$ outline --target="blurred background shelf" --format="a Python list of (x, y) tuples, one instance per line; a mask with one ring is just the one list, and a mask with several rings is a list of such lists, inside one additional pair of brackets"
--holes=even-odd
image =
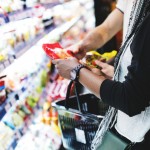
[[(58, 126), (58, 116), (56, 111), (51, 106), (51, 102), (65, 97), (67, 88), (69, 81), (59, 76), (54, 66), (51, 61), (44, 52), (42, 48), (42, 43), (49, 43), (58, 42), (65, 48), (81, 40), (90, 29), (94, 28), (93, 5), (93, 0), (78, 0), (80, 1), (72, 0), (71, 1), (65, 0), (56, 1), (48, 0), (47, 2), (43, 0), (23, 10), (14, 10), (10, 12), (6, 11), (9, 18), (9, 22), (4, 24), (0, 23), (0, 34), (3, 36), (0, 36), (1, 43), (0, 44), (0, 76), (7, 75), (4, 79), (5, 83), (6, 99), (0, 106), (0, 150), (25, 150), (30, 149), (43, 150), (59, 150), (62, 145), (60, 130)], [(35, 16), (32, 16), (31, 14), (34, 9)]]

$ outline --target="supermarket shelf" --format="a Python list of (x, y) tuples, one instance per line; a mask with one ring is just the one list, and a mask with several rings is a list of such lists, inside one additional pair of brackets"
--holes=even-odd
[[(9, 96), (6, 100), (0, 107), (0, 120), (4, 119), (3, 118), (7, 113), (7, 111), (8, 113), (10, 109), (13, 105), (14, 107), (14, 104), (18, 101), (20, 96), (25, 93), (26, 93), (26, 88), (28, 87), (22, 87), (21, 90), (20, 90), (9, 95)], [(28, 82), (28, 84), (29, 86), (31, 82)]]
[(32, 8), (28, 8), (25, 10), (20, 10), (13, 12), (9, 13), (8, 16), (9, 22), (14, 21), (20, 20), (23, 19), (28, 18), (33, 16), (33, 9)]
[(11, 144), (8, 149), (10, 150), (14, 150), (17, 144), (17, 140), (14, 140)]
[[(53, 30), (49, 31), (49, 34), (48, 31), (45, 33), (43, 33), (41, 37), (39, 37), (37, 41), (32, 42), (32, 43), (34, 46), (36, 42), (37, 44), (35, 45), (40, 46), (43, 42), (43, 40), (48, 42), (51, 39), (48, 37), (54, 37), (55, 34), (59, 34), (59, 36), (63, 35), (66, 32), (73, 26), (75, 25), (82, 16), (81, 14), (81, 16), (74, 18), (71, 21), (64, 24), (58, 27)], [(28, 92), (26, 90), (26, 89), (29, 90), (31, 88), (33, 88), (33, 78), (30, 83), (30, 81), (29, 81), (17, 92), (9, 96), (9, 100), (5, 100), (7, 101), (2, 105), (0, 107), (0, 120), (2, 120), (5, 115), (9, 112), (11, 107), (13, 107), (16, 102), (18, 101), (17, 96), (23, 95), (21, 96), (28, 95), (24, 93)], [(9, 147), (9, 150), (13, 150), (16, 147), (19, 140), (24, 134), (27, 130), (29, 125), (31, 124), (33, 119), (32, 118), (33, 116), (31, 115), (30, 119), (26, 122), (25, 123), (22, 128), (17, 130), (15, 133), (15, 137), (17, 137), (18, 138), (14, 138)], [(31, 45), (30, 46), (30, 47), (24, 49), (24, 52), (21, 51), (16, 57), (17, 59), (20, 56), (25, 52), (30, 49)], [(35, 108), (34, 108), (37, 112), (37, 109), (41, 106), (39, 100), (39, 102)], [(6, 65), (6, 67), (13, 63), (13, 59), (12, 61), (11, 59), (10, 64)], [(42, 37), (46, 35), (46, 37), (42, 38)], [(44, 89), (43, 92), (41, 93), (44, 93)], [(28, 87), (29, 89), (26, 88)], [(4, 67), (3, 69), (5, 69)], [(39, 70), (38, 72), (40, 72)], [(21, 99), (23, 99), (22, 97)]]
[(1, 72), (7, 68), (7, 67), (13, 63), (15, 59), (20, 57), (22, 55), (27, 51), (31, 49), (30, 48), (34, 45), (47, 34), (51, 31), (54, 30), (55, 26), (51, 26), (51, 27), (40, 34), (34, 39), (29, 41), (30, 42), (27, 42), (21, 45), (16, 49), (13, 51), (17, 54), (13, 54), (15, 55), (9, 57), (8, 59), (3, 62), (0, 63), (0, 72)]
[(52, 3), (42, 3), (41, 5), (45, 7), (47, 9), (51, 8), (62, 3), (58, 2), (54, 2)]
[[(59, 38), (61, 36), (73, 26), (74, 26), (81, 17), (81, 16), (74, 18), (70, 21), (56, 28), (55, 26), (51, 26), (51, 27), (40, 34), (33, 40), (31, 40), (31, 41), (24, 44), (20, 47), (15, 50), (16, 54), (16, 55), (10, 57), (6, 60), (4, 62), (0, 63), (0, 72), (2, 72), (4, 70), (10, 65), (14, 62), (14, 60), (22, 55), (27, 51), (31, 49), (30, 48), (34, 45), (39, 41), (41, 40), (42, 42), (39, 43), (43, 43), (47, 41), (48, 42), (49, 40), (44, 41), (46, 40), (44, 39), (49, 39), (47, 38), (44, 38), (45, 35), (47, 35), (48, 38), (48, 36), (49, 35), (53, 37), (58, 34)], [(49, 38), (50, 40), (51, 38), (51, 37)]]
[[(13, 67), (16, 62), (13, 61), (18, 61), (19, 63), (18, 59), (20, 60), (23, 55), (23, 58), (26, 52), (29, 53), (32, 51), (31, 48), (37, 50), (36, 48), (40, 48), (38, 50), (42, 52), (45, 54), (42, 50), (41, 44), (48, 42), (55, 41), (56, 37), (62, 38), (61, 37), (61, 36), (75, 25), (85, 14), (81, 14), (80, 16), (76, 17), (75, 17), (70, 21), (65, 23), (58, 27), (53, 27), (50, 29), (45, 31), (41, 34), (37, 36), (34, 40), (30, 41), (30, 43), (27, 43), (23, 45), (19, 48), (15, 50), (15, 54), (17, 55), (12, 56), (2, 64), (0, 64), (0, 74), (3, 73), (10, 72), (10, 68), (16, 69)], [(37, 86), (35, 85), (34, 84), (34, 78), (30, 77), (29, 79), (24, 82), (22, 87), (19, 91), (15, 92), (10, 95), (9, 94), (9, 99), (2, 105), (0, 107), (0, 121), (4, 122), (5, 117), (3, 116), (9, 116), (9, 113), (16, 105), (21, 103), (28, 94), (29, 96), (29, 90), (35, 90), (33, 89)], [(25, 120), (22, 126), (23, 127), (15, 128), (14, 132), (14, 138), (12, 138), (12, 140), (8, 148), (10, 150), (14, 150), (16, 147), (19, 141), (22, 137), (28, 130), (30, 125), (36, 121), (34, 121), (35, 113), (31, 114), (27, 120)], [(36, 104), (38, 105), (34, 108), (33, 112), (38, 112), (42, 105), (44, 99), (42, 99)], [(50, 4), (42, 4), (45, 8), (49, 8), (54, 6), (58, 4), (53, 4), (53, 6)], [(43, 88), (42, 94), (46, 93)], [(31, 12), (27, 9), (29, 16)], [(31, 55), (34, 57), (34, 56), (35, 53)], [(20, 99), (17, 99), (18, 95)], [(15, 13), (11, 15), (16, 15)], [(36, 71), (39, 72), (40, 72), (40, 70)], [(27, 61), (29, 60), (27, 59), (26, 59)], [(35, 47), (32, 46), (34, 45)], [(38, 72), (37, 75), (38, 77)]]
[[(81, 17), (82, 16), (74, 18), (69, 22), (68, 22), (53, 30), (51, 29), (52, 31), (51, 32), (49, 31), (44, 32), (40, 37), (39, 36), (37, 40), (36, 38), (36, 42), (34, 41), (31, 42), (33, 43), (23, 49), (20, 53), (17, 54), (16, 58), (17, 58), (27, 51), (28, 50), (40, 39), (48, 33), (46, 32), (50, 32), (49, 35), (52, 35), (54, 33), (59, 33), (60, 35), (60, 36), (72, 27)], [(29, 85), (31, 85), (30, 82), (31, 81), (27, 82), (27, 84), (21, 88), (22, 89), (17, 92), (18, 93), (13, 93), (10, 97), (12, 98), (10, 99), (9, 97), (9, 100), (6, 100), (5, 103), (0, 106), (0, 120), (2, 119), (9, 110), (14, 104), (17, 100), (16, 97), (19, 96), (24, 93), (24, 92), (28, 86)], [(12, 63), (13, 63), (14, 60), (12, 59), (11, 61), (9, 60), (6, 61), (4, 65), (3, 63), (3, 67), (2, 65), (3, 68), (0, 67), (1, 70), (0, 71), (4, 70), (6, 68)], [(43, 39), (44, 41), (45, 39), (44, 37), (40, 43), (43, 43)], [(31, 82), (33, 81), (32, 79)]]
[[(13, 11), (15, 12), (8, 13), (8, 17), (6, 20), (6, 16), (2, 14), (0, 14), (0, 18), (1, 20), (4, 24), (12, 21), (15, 21), (27, 18), (33, 17), (34, 11), (35, 8), (28, 8), (24, 10)], [(54, 3), (41, 4), (44, 8), (48, 9), (60, 4), (59, 2), (52, 2)]]
[(51, 31), (49, 34), (47, 34), (46, 38), (44, 38), (40, 40), (39, 41), (37, 44), (39, 46), (40, 46), (44, 43), (50, 42), (52, 40), (53, 41), (56, 37), (56, 41), (59, 40), (60, 40), (61, 36), (70, 29), (81, 19), (82, 15), (77, 17), (76, 17), (71, 20), (68, 22), (67, 22)]
[[(6, 14), (8, 15), (0, 14), (0, 20), (2, 24), (2, 25), (8, 23), (12, 21), (16, 21), (21, 20), (27, 18), (34, 17), (34, 10), (36, 7), (36, 6), (34, 7), (27, 8), (24, 10), (19, 10)], [(59, 2), (43, 3), (39, 3), (39, 5), (43, 6), (45, 9), (49, 9), (53, 7), (61, 4), (62, 5), (66, 5), (70, 3), (71, 3), (71, 1), (69, 2)], [(37, 8), (38, 8), (38, 4), (37, 6)]]
[(0, 121), (2, 120), (5, 115), (9, 112), (11, 107), (14, 106), (15, 103), (20, 99), (24, 99), (24, 97), (26, 97), (29, 93), (31, 91), (35, 88), (36, 84), (34, 84), (35, 78), (37, 78), (40, 74), (42, 70), (46, 68), (47, 67), (42, 67), (45, 65), (42, 65), (38, 67), (40, 68), (36, 70), (38, 71), (32, 75), (33, 76), (28, 79), (24, 81), (24, 83), (20, 89), (21, 90), (19, 90), (16, 92), (14, 92), (10, 94), (9, 95), (5, 102), (0, 106)]
[(2, 62), (0, 62), (0, 72), (1, 72), (11, 64), (14, 62), (15, 58), (15, 56), (10, 56), (8, 59)]
[(31, 124), (32, 124), (32, 121), (34, 116), (32, 115), (28, 118), (27, 122), (25, 122), (24, 126), (16, 131), (15, 131), (13, 140), (12, 141), (10, 144), (10, 146), (8, 146), (8, 149), (10, 150), (14, 150), (18, 143), (18, 142), (26, 132)]
[[(12, 150), (14, 150), (18, 143), (18, 142), (26, 132), (27, 130), (28, 132), (29, 127), (33, 122), (34, 124), (34, 119), (35, 111), (37, 114), (37, 112), (40, 107), (40, 103), (43, 103), (44, 102), (42, 98), (41, 98), (34, 109), (34, 110), (33, 114), (29, 116), (21, 128), (17, 129), (14, 134), (14, 137), (11, 143), (10, 144), (9, 148), (7, 149)], [(41, 94), (41, 97), (46, 94), (45, 88), (44, 88)]]
[[(74, 18), (70, 21), (63, 24), (57, 27), (56, 28), (53, 24), (49, 29), (44, 30), (43, 32), (38, 35), (37, 36), (36, 38), (29, 41), (25, 43), (23, 43), (15, 49), (14, 50), (14, 55), (8, 56), (10, 57), (6, 60), (2, 62), (0, 62), (0, 74), (3, 71), (15, 61), (15, 59), (21, 56), (27, 51), (34, 45), (37, 43), (38, 46), (39, 44), (40, 43), (44, 43), (48, 42), (52, 39), (54, 39), (54, 34), (55, 36), (55, 37), (59, 37), (59, 39), (60, 39), (62, 35), (66, 32), (76, 23), (77, 23), (78, 20), (82, 18), (81, 17), (85, 14), (81, 14), (81, 15)], [(44, 6), (49, 8), (52, 7), (56, 6), (57, 5), (61, 3), (51, 3), (49, 4), (43, 4)], [(47, 36), (47, 38), (43, 38), (46, 34)], [(64, 4), (64, 5), (68, 4), (71, 2), (65, 3)], [(41, 40), (43, 42), (40, 42)]]
[(79, 16), (75, 18), (74, 18), (69, 22), (65, 24), (62, 26), (61, 25), (60, 33), (63, 34), (69, 30), (71, 28), (81, 19), (82, 16), (83, 15)]
[(15, 50), (17, 51), (15, 57), (17, 58), (21, 56), (22, 55), (34, 45), (42, 38), (51, 31), (55, 28), (55, 26), (51, 26), (51, 27), (40, 34), (33, 40), (28, 43), (29, 42), (25, 43), (25, 45), (21, 47), (25, 47), (23, 48), (19, 51)]
[[(33, 108), (33, 113), (29, 116), (28, 117), (25, 121), (23, 125), (20, 127), (14, 130), (14, 134), (11, 143), (10, 141), (10, 145), (8, 147), (9, 150), (14, 150), (18, 143), (18, 142), (26, 132), (31, 124), (34, 123), (34, 118), (35, 112), (37, 112), (40, 106), (39, 106), (40, 104), (38, 103), (41, 103), (41, 100), (43, 101), (42, 99), (41, 99), (40, 99), (36, 106), (36, 107)], [(45, 92), (45, 91), (44, 88), (41, 94), (42, 96)], [(2, 120), (5, 124), (9, 126), (5, 120)], [(21, 93), (25, 95), (24, 96), (29, 94), (26, 93)], [(10, 108), (7, 110), (10, 111)], [(13, 105), (11, 106), (14, 106), (14, 102)]]
[(15, 97), (11, 97), (13, 98), (9, 101), (10, 100), (7, 100), (0, 106), (0, 121), (2, 119), (12, 106), (16, 101)]

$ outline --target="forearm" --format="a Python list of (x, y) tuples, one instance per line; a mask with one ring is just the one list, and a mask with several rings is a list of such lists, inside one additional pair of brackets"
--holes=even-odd
[(130, 82), (130, 80), (127, 80), (124, 82), (123, 83), (114, 81), (107, 79), (103, 76), (99, 76), (93, 73), (89, 70), (85, 68), (82, 68), (80, 71), (79, 78), (79, 82), (85, 87), (89, 90), (95, 95), (99, 98), (102, 99), (103, 102), (109, 104), (109, 105), (118, 109), (124, 112), (130, 116), (133, 116), (139, 113), (144, 110), (147, 105), (148, 107), (149, 99), (144, 95), (146, 95), (142, 89), (136, 83), (138, 81), (134, 81)]
[(102, 76), (97, 75), (92, 72), (89, 70), (85, 68), (82, 68), (80, 71), (79, 77), (79, 81), (82, 85), (88, 89), (94, 94), (98, 97), (100, 98), (100, 88), (102, 83), (106, 78)]
[(123, 14), (117, 9), (115, 9), (107, 18), (102, 24), (94, 29), (88, 33), (86, 37), (85, 37), (81, 43), (81, 45), (82, 49), (86, 49), (87, 51), (99, 48), (100, 47), (101, 47), (113, 37), (116, 33), (122, 29), (123, 23)]
[(98, 27), (89, 32), (83, 40), (82, 39), (81, 45), (82, 49), (86, 49), (84, 50), (88, 51), (97, 49), (101, 47), (107, 42), (107, 37), (108, 39), (107, 34), (107, 27), (106, 29), (104, 25), (102, 25)]

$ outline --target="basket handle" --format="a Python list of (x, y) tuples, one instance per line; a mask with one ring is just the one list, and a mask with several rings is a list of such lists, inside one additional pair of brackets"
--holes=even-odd
[(71, 87), (74, 83), (75, 87), (75, 93), (77, 101), (79, 111), (83, 113), (85, 112), (80, 108), (82, 108), (81, 105), (81, 103), (79, 99), (79, 93), (77, 89), (77, 83), (79, 83), (71, 80), (68, 86), (65, 100), (65, 108), (68, 109), (69, 109), (68, 103), (70, 95)]

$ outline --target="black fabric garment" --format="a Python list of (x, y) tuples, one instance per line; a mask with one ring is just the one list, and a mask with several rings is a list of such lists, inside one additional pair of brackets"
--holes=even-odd
[(140, 27), (134, 38), (134, 39), (131, 45), (131, 52), (133, 56), (131, 63), (131, 64), (128, 68), (128, 73), (123, 83), (114, 81), (107, 79), (102, 83), (100, 90), (100, 94), (103, 101), (116, 108), (124, 112), (130, 116), (133, 116), (138, 114), (145, 109), (145, 107), (149, 106), (150, 98), (150, 15), (148, 15), (143, 22)]

